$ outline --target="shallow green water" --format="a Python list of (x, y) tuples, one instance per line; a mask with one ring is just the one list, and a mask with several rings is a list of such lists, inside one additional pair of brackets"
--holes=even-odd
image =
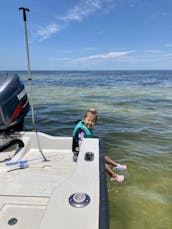
[[(96, 107), (99, 112), (99, 120), (98, 124), (95, 128), (95, 135), (103, 137), (105, 146), (105, 153), (117, 161), (128, 165), (128, 170), (124, 173), (126, 178), (124, 183), (120, 184), (110, 183), (107, 175), (108, 186), (110, 218), (110, 229), (172, 229), (172, 223), (171, 215), (172, 209), (172, 165), (172, 101), (172, 71), (126, 71), (122, 72), (41, 72), (33, 73), (33, 96), (37, 129), (52, 135), (63, 135), (70, 136), (76, 120), (80, 119), (87, 108), (92, 107)], [(26, 119), (26, 128), (30, 129), (30, 113)], [(24, 80), (26, 74), (20, 74)]]

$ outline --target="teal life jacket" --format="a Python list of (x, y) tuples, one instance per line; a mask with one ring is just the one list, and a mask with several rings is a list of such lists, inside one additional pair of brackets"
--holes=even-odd
[(81, 121), (79, 121), (75, 127), (73, 131), (73, 135), (72, 135), (75, 140), (76, 140), (76, 136), (78, 129), (82, 129), (85, 133), (86, 134), (86, 138), (93, 138), (93, 136), (92, 129), (87, 128), (87, 126)]

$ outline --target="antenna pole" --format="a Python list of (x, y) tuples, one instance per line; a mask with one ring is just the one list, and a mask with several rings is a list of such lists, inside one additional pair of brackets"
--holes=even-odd
[(32, 120), (33, 129), (35, 129), (35, 125), (34, 110), (33, 105), (32, 90), (32, 84), (31, 80), (32, 81), (30, 69), (30, 62), (29, 53), (28, 38), (27, 25), (26, 20), (27, 22), (26, 13), (27, 12), (31, 11), (27, 8), (21, 7), (18, 9), (23, 11), (23, 16), (24, 26), (25, 34), (26, 50), (27, 58), (28, 74), (29, 85), (30, 91), (30, 102), (31, 106)]
[(27, 22), (26, 12), (27, 12), (31, 11), (27, 8), (21, 7), (18, 9), (23, 11), (23, 15), (24, 27), (25, 33), (26, 49), (27, 58), (28, 72), (28, 77), (30, 92), (30, 100), (32, 116), (32, 124), (34, 131), (35, 129), (37, 141), (39, 150), (44, 160), (44, 161), (48, 161), (42, 151), (40, 144), (38, 135), (35, 125), (34, 110), (33, 106), (32, 89), (32, 80), (30, 70), (30, 64), (29, 51), (28, 40), (27, 25), (26, 20)]

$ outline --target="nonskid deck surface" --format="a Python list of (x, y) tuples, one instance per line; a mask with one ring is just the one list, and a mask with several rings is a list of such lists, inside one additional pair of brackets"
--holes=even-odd
[(4, 167), (0, 166), (0, 174), (1, 178), (0, 189), (0, 195), (9, 195), (40, 196), (47, 196), (51, 195), (51, 192), (55, 184), (56, 186), (60, 183), (65, 179), (71, 175), (76, 165), (73, 161), (72, 156), (72, 152), (68, 150), (44, 150), (43, 152), (48, 161), (44, 161), (39, 150), (30, 150), (22, 160), (28, 160), (27, 165), (25, 169), (21, 169), (17, 166), (8, 166)]
[(0, 166), (0, 175), (1, 179), (0, 186), (0, 229), (7, 229), (13, 226), (9, 224), (13, 218), (17, 220), (16, 224), (17, 228), (22, 228), (29, 229), (32, 221), (32, 229), (38, 228), (41, 220), (44, 214), (50, 200), (53, 189), (64, 182), (69, 179), (76, 165), (72, 159), (72, 152), (68, 150), (44, 150), (43, 152), (46, 157), (48, 161), (44, 161), (39, 151), (31, 149), (23, 159), (24, 160), (28, 160), (28, 167), (24, 169), (19, 169), (18, 166)]

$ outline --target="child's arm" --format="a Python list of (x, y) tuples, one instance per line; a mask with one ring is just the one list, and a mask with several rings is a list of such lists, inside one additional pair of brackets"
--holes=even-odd
[(78, 138), (80, 142), (81, 140), (82, 142), (83, 138), (85, 138), (85, 132), (82, 131), (78, 133)]
[(81, 129), (79, 129), (78, 132), (79, 146), (79, 148), (82, 142), (83, 138), (87, 137), (86, 136), (85, 132)]

